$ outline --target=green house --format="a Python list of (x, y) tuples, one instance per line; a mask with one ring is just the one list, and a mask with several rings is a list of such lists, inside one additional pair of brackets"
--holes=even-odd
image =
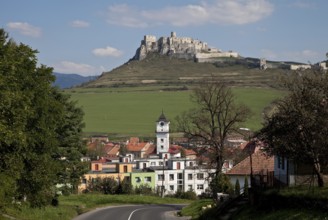
[(131, 184), (133, 188), (139, 187), (141, 185), (147, 185), (152, 189), (156, 188), (155, 187), (155, 172), (139, 172), (133, 171), (135, 172), (130, 173), (130, 178)]

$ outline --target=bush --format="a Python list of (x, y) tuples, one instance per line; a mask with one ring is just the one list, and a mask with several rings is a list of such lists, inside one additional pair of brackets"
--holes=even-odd
[(245, 177), (244, 186), (244, 196), (247, 197), (248, 197), (249, 193), (248, 183), (248, 179), (246, 175)]
[(221, 173), (214, 178), (213, 179), (210, 184), (210, 186), (212, 191), (212, 195), (216, 200), (216, 194), (220, 192), (228, 194), (233, 194), (234, 190), (232, 184), (231, 184), (229, 179), (226, 175)]
[(237, 178), (235, 185), (235, 193), (238, 197), (240, 194), (240, 184), (238, 179)]
[(136, 187), (135, 188), (135, 193), (138, 194), (150, 195), (153, 194), (152, 189), (148, 184), (142, 184)]

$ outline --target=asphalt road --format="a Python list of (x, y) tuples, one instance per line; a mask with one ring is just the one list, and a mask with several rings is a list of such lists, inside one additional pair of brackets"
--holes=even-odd
[(178, 210), (181, 210), (184, 205), (178, 205), (168, 204), (166, 205), (132, 205), (118, 206), (114, 206), (103, 208), (99, 208), (90, 212), (80, 215), (72, 220), (183, 220), (189, 218), (175, 216)]

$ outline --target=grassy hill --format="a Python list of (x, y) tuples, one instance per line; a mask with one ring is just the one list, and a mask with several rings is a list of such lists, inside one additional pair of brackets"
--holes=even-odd
[(141, 61), (132, 60), (109, 72), (105, 72), (94, 81), (87, 83), (82, 86), (85, 88), (96, 87), (100, 88), (105, 87), (139, 86), (150, 85), (157, 85), (184, 86), (192, 85), (203, 79), (213, 76), (219, 80), (227, 83), (227, 85), (236, 86), (259, 87), (274, 87), (276, 81), (282, 74), (286, 74), (287, 70), (283, 68), (271, 68), (264, 71), (259, 69), (257, 63), (259, 59), (231, 58), (218, 59), (216, 63), (197, 63), (191, 60), (181, 59), (161, 55), (154, 53), (150, 53), (147, 58)]
[(197, 63), (191, 60), (181, 59), (151, 53), (142, 61), (132, 60), (109, 72), (104, 73), (95, 80), (84, 84), (80, 87), (65, 91), (72, 95), (72, 99), (77, 101), (85, 112), (85, 118), (86, 127), (84, 131), (89, 134), (108, 134), (112, 136), (129, 136), (133, 135), (150, 137), (154, 136), (155, 123), (163, 109), (166, 115), (171, 121), (171, 132), (174, 132), (175, 126), (174, 118), (179, 114), (191, 108), (192, 104), (190, 100), (191, 88), (196, 85), (202, 80), (214, 76), (215, 80), (224, 81), (228, 86), (232, 86), (238, 102), (242, 102), (250, 107), (253, 113), (252, 117), (242, 127), (248, 127), (255, 131), (261, 127), (263, 110), (275, 99), (282, 96), (283, 92), (275, 89), (277, 80), (288, 71), (284, 63), (269, 63), (276, 68), (270, 68), (266, 70), (260, 70), (258, 66), (259, 59), (253, 58), (228, 58), (218, 59), (216, 63)]

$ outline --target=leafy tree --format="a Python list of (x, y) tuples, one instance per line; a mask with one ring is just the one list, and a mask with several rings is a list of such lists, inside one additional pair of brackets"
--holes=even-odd
[[(16, 44), (12, 39), (8, 39), (8, 34), (2, 29), (0, 29), (0, 141), (0, 178), (5, 184), (2, 185), (0, 192), (0, 206), (6, 206), (12, 198), (26, 198), (31, 205), (39, 207), (50, 204), (54, 196), (55, 190), (53, 190), (54, 185), (59, 182), (57, 174), (71, 168), (70, 167), (62, 166), (60, 158), (64, 156), (80, 166), (78, 156), (73, 158), (74, 151), (81, 156), (81, 147), (78, 142), (75, 142), (80, 136), (83, 113), (55, 88), (50, 85), (55, 79), (52, 73), (52, 69), (43, 65), (37, 67), (36, 50), (32, 50), (29, 46), (22, 44)], [(68, 153), (65, 155), (61, 155), (60, 147), (66, 147)], [(71, 130), (77, 131), (63, 134), (62, 132)], [(69, 115), (77, 120), (68, 120)], [(59, 136), (65, 136), (65, 140)], [(68, 143), (68, 139), (72, 140)]]
[(236, 104), (234, 96), (230, 88), (229, 88), (222, 82), (217, 81), (213, 76), (209, 81), (205, 81), (193, 91), (191, 98), (195, 104), (195, 108), (181, 114), (176, 119), (178, 126), (178, 130), (184, 132), (185, 136), (188, 137), (191, 142), (195, 142), (197, 146), (203, 146), (203, 148), (198, 147), (194, 149), (201, 153), (208, 153), (210, 160), (210, 166), (216, 170), (213, 178), (220, 177), (222, 166), (224, 162), (224, 151), (226, 143), (226, 139), (228, 135), (238, 131), (241, 123), (242, 123), (250, 116), (250, 110), (245, 106), (241, 104)]
[(238, 179), (237, 178), (235, 185), (235, 193), (236, 195), (240, 195), (240, 184)]
[(214, 176), (216, 177), (212, 179), (210, 183), (210, 187), (212, 191), (212, 195), (216, 200), (217, 194), (217, 193), (221, 192), (229, 194), (232, 194), (234, 190), (233, 189), (233, 185), (231, 184), (228, 176), (222, 173), (218, 174), (220, 175)]
[(327, 169), (328, 159), (328, 94), (328, 78), (326, 74), (323, 74), (319, 71), (314, 71), (310, 72), (296, 73), (285, 79), (284, 84), (290, 93), (287, 96), (277, 101), (272, 115), (267, 116), (263, 129), (259, 132), (258, 136), (267, 143), (266, 150), (272, 154), (288, 158), (297, 162), (310, 164), (317, 178), (317, 183), (319, 187), (324, 186), (323, 171)]

